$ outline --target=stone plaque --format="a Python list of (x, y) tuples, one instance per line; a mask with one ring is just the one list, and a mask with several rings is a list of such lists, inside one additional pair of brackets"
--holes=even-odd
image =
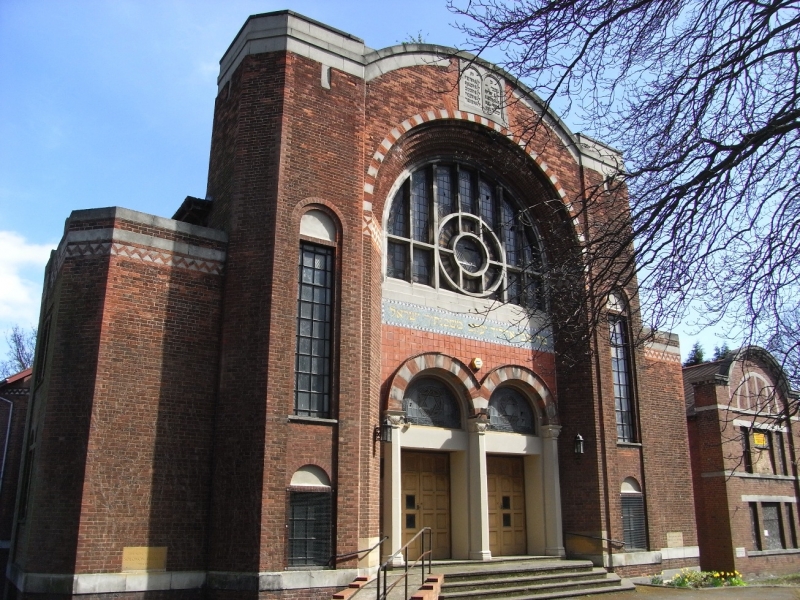
[(122, 571), (166, 571), (166, 565), (167, 547), (123, 547)]
[(683, 533), (681, 532), (667, 532), (667, 546), (670, 548), (676, 548), (684, 546)]

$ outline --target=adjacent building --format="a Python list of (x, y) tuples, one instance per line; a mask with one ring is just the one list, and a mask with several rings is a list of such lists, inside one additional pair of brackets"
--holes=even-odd
[(689, 429), (701, 565), (706, 570), (739, 571), (744, 574), (795, 573), (800, 567), (800, 550), (798, 546), (798, 485), (797, 458), (798, 421), (791, 408), (800, 398), (800, 393), (792, 388), (781, 366), (770, 353), (759, 347), (749, 346), (716, 361), (698, 364), (684, 369), (685, 395)]
[[(434, 558), (483, 561), (509, 555), (583, 556), (626, 576), (694, 565), (699, 561), (678, 343), (674, 336), (656, 335), (641, 345), (638, 301), (631, 289), (609, 294), (598, 336), (584, 336), (567, 360), (558, 345), (559, 312), (564, 305), (544, 267), (578, 248), (589, 233), (579, 209), (585, 188), (600, 185), (622, 158), (614, 149), (570, 131), (532, 92), (494, 65), (440, 46), (408, 43), (376, 51), (349, 34), (288, 11), (250, 16), (221, 60), (206, 198), (187, 198), (172, 219), (116, 208), (73, 211), (46, 271), (26, 442), (25, 470), (31, 477), (19, 497), (9, 578), (16, 598), (47, 592), (67, 596), (196, 598), (202, 589), (209, 598), (321, 598), (375, 568), (424, 527), (432, 527)], [(388, 541), (358, 558), (342, 556), (375, 545), (385, 535)], [(624, 216), (628, 204), (619, 197), (606, 205)], [(591, 214), (595, 225), (611, 215)]]

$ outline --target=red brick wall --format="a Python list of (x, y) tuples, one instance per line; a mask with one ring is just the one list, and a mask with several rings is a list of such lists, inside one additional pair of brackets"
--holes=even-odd
[[(168, 546), (167, 567), (171, 570), (204, 569), (209, 487), (210, 456), (221, 279), (218, 275), (155, 263), (121, 255), (100, 254), (67, 255), (54, 286), (46, 294), (43, 313), (52, 315), (49, 367), (35, 393), (32, 423), (38, 433), (28, 519), (20, 528), (16, 561), (25, 571), (52, 573), (119, 572), (124, 546)], [(142, 225), (138, 232), (166, 239), (201, 242), (196, 238)], [(74, 216), (69, 231), (99, 226)], [(107, 221), (100, 224), (135, 231), (135, 223)]]

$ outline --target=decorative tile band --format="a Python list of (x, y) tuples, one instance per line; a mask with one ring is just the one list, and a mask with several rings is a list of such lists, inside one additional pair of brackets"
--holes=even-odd
[(505, 323), (485, 318), (484, 315), (453, 312), (430, 307), (387, 299), (382, 300), (382, 323), (389, 325), (498, 344), (547, 352), (553, 352), (552, 337), (549, 330), (532, 332), (517, 324)]
[(127, 230), (107, 229), (68, 232), (56, 251), (55, 258), (49, 274), (48, 287), (52, 286), (66, 259), (78, 257), (113, 256), (150, 263), (154, 265), (182, 269), (220, 276), (223, 270), (226, 254), (222, 251), (185, 244), (128, 231)]

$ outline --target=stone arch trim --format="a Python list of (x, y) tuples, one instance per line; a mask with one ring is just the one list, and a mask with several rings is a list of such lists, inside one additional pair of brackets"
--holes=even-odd
[(405, 392), (413, 379), (419, 374), (425, 371), (431, 371), (432, 373), (444, 371), (460, 381), (469, 399), (468, 414), (475, 412), (474, 400), (480, 396), (480, 384), (467, 366), (459, 360), (441, 353), (431, 352), (414, 356), (405, 361), (396, 372), (390, 384), (386, 408), (390, 410), (402, 410), (403, 401)]
[(487, 407), (490, 397), (496, 388), (505, 382), (514, 382), (521, 383), (535, 392), (535, 400), (540, 410), (542, 420), (541, 425), (558, 425), (559, 423), (557, 407), (554, 396), (543, 381), (532, 371), (525, 367), (512, 365), (499, 367), (493, 370), (485, 376), (480, 387), (481, 396)]
[[(443, 109), (437, 109), (421, 112), (407, 119), (392, 129), (384, 138), (371, 158), (364, 184), (364, 190), (365, 202), (371, 203), (377, 176), (380, 166), (392, 148), (403, 135), (416, 127), (428, 122), (442, 120), (460, 120), (478, 124), (500, 133), (517, 146), (531, 158), (548, 178), (562, 199), (567, 197), (566, 191), (562, 187), (554, 174), (548, 173), (549, 167), (545, 161), (530, 147), (529, 143), (501, 124), (476, 114), (468, 112)], [(573, 207), (568, 206), (571, 212)]]
[(561, 199), (578, 234), (578, 238), (582, 240), (583, 236), (577, 214), (577, 210), (567, 198), (567, 193), (560, 184), (555, 174), (549, 172), (549, 165), (531, 148), (529, 143), (503, 125), (480, 115), (464, 111), (441, 109), (431, 109), (413, 115), (394, 127), (387, 133), (370, 159), (364, 185), (362, 234), (369, 238), (377, 250), (382, 253), (382, 229), (380, 216), (376, 217), (372, 211), (375, 187), (380, 166), (396, 143), (407, 133), (416, 127), (432, 121), (453, 120), (479, 124), (504, 136), (533, 160), (555, 189)]
[(348, 233), (346, 222), (340, 210), (334, 203), (322, 198), (310, 197), (300, 201), (293, 207), (291, 215), (292, 225), (295, 231), (299, 231), (300, 221), (303, 214), (309, 210), (320, 209), (331, 216), (337, 228), (337, 244), (342, 242), (344, 238)]

